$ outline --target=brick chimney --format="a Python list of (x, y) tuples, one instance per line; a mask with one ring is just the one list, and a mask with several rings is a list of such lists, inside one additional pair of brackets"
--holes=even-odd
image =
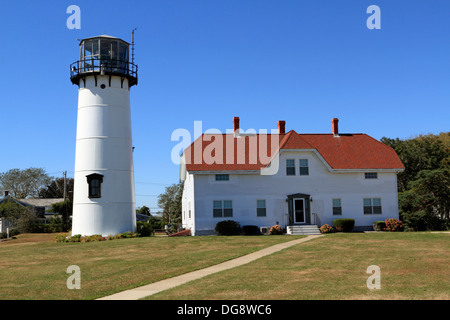
[(278, 133), (281, 134), (285, 134), (285, 124), (286, 122), (282, 120), (281, 120), (277, 122), (278, 128)]
[(234, 132), (239, 131), (239, 117), (234, 117), (233, 120), (233, 130)]
[(332, 122), (332, 132), (335, 137), (338, 137), (339, 135), (338, 127), (338, 123), (339, 119), (337, 118), (333, 118), (331, 122)]

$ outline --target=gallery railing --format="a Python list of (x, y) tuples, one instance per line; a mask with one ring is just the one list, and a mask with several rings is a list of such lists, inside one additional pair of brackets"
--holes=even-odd
[(89, 59), (81, 60), (75, 62), (70, 65), (70, 77), (73, 83), (78, 84), (80, 77), (90, 75), (88, 74), (111, 75), (123, 76), (129, 79), (129, 83), (130, 87), (133, 85), (137, 84), (138, 74), (137, 75), (138, 66), (128, 61), (114, 59), (90, 58)]

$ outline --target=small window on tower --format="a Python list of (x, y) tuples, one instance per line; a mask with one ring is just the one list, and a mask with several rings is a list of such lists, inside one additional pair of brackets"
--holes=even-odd
[(89, 186), (88, 188), (88, 192), (89, 198), (100, 198), (101, 196), (101, 184), (103, 181), (103, 175), (97, 174), (92, 174), (87, 176), (87, 181)]

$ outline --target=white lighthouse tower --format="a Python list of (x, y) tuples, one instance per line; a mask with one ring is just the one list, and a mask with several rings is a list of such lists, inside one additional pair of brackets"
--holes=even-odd
[(90, 235), (99, 234), (106, 236), (136, 230), (132, 135), (130, 107), (130, 88), (137, 83), (137, 66), (129, 61), (129, 43), (114, 37), (104, 35), (80, 40), (80, 60), (71, 65), (71, 81), (78, 86), (78, 109), (74, 184), (72, 234)]

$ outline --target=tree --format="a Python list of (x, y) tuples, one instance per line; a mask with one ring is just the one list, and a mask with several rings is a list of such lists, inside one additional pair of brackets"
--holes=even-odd
[(31, 208), (22, 206), (11, 199), (9, 199), (0, 204), (0, 217), (4, 218), (9, 221), (12, 225), (17, 227), (21, 232), (33, 232), (37, 223), (37, 217), (33, 212)]
[(445, 132), (438, 135), (421, 135), (412, 139), (405, 140), (395, 139), (391, 139), (383, 137), (381, 141), (394, 149), (399, 156), (405, 167), (404, 172), (398, 174), (399, 207), (402, 220), (411, 228), (417, 230), (427, 230), (444, 229), (450, 227), (450, 219), (449, 215), (450, 207), (450, 132)]
[(12, 199), (8, 199), (8, 200), (1, 203), (0, 206), (0, 217), (5, 218), (15, 224), (16, 220), (20, 218), (21, 215), (27, 208), (17, 203), (13, 200)]
[[(48, 185), (44, 188), (40, 189), (39, 194), (39, 198), (64, 198), (64, 178), (56, 178), (51, 181), (49, 185)], [(73, 193), (74, 185), (74, 179), (72, 178), (67, 178), (66, 181), (66, 196), (71, 190)]]
[(417, 174), (422, 170), (433, 170), (441, 168), (442, 164), (449, 155), (448, 147), (445, 143), (448, 133), (442, 133), (438, 136), (432, 134), (426, 135), (420, 135), (414, 138), (405, 140), (400, 140), (399, 138), (393, 139), (383, 137), (381, 141), (395, 150), (405, 167), (404, 171), (398, 174), (398, 184), (399, 192), (402, 192), (408, 189), (408, 183), (416, 179)]
[(24, 170), (16, 169), (12, 169), (6, 172), (0, 174), (0, 186), (2, 190), (9, 190), (12, 196), (19, 199), (28, 198), (39, 198), (39, 190), (47, 186), (51, 182), (52, 178), (46, 173), (44, 169), (40, 168), (29, 168)]
[(73, 208), (73, 204), (70, 200), (66, 199), (68, 200), (64, 201), (58, 203), (52, 204), (51, 209), (52, 212), (57, 213), (61, 215), (61, 221), (62, 227), (64, 231), (67, 231), (71, 229), (71, 224), (70, 217), (72, 214)]
[(170, 186), (166, 187), (165, 192), (158, 196), (158, 206), (163, 209), (163, 220), (170, 224), (180, 224), (181, 222), (182, 202), (183, 182), (179, 182), (178, 184), (174, 184)]
[(141, 207), (137, 209), (136, 208), (136, 213), (142, 214), (145, 215), (151, 216), (150, 208), (146, 206), (143, 206)]
[(409, 183), (409, 189), (399, 194), (399, 205), (401, 212), (402, 219), (412, 228), (416, 230), (427, 230), (444, 229), (449, 222), (450, 206), (450, 170), (445, 168), (444, 169), (428, 170), (423, 170), (417, 175), (417, 179)]

